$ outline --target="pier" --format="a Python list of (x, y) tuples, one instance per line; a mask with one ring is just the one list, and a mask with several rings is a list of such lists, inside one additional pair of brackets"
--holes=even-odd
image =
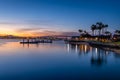
[(53, 42), (52, 39), (43, 39), (35, 38), (31, 38), (29, 39), (28, 37), (27, 39), (23, 39), (20, 43), (21, 44), (32, 44), (45, 43), (52, 43)]

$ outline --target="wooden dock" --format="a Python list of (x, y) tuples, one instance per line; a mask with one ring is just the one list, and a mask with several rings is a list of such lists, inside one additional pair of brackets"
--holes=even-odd
[(50, 39), (41, 39), (43, 40), (39, 39), (23, 39), (23, 41), (19, 43), (22, 44), (32, 44), (45, 43), (52, 43), (52, 40)]

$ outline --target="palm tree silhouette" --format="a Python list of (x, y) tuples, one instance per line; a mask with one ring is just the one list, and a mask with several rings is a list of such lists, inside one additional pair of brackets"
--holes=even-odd
[(101, 35), (101, 31), (103, 28), (103, 23), (101, 22), (97, 22), (96, 25), (99, 32), (99, 37)]
[(108, 25), (107, 23), (106, 25), (104, 25), (105, 30), (103, 31), (106, 32), (107, 31)]
[(120, 30), (116, 30), (115, 33), (115, 34), (120, 35)]
[(84, 31), (81, 29), (78, 30), (81, 36), (82, 33)]
[(110, 35), (111, 33), (108, 31), (105, 32), (106, 35)]
[(96, 29), (96, 25), (93, 24), (91, 27), (93, 37), (95, 34), (95, 32), (94, 32)]

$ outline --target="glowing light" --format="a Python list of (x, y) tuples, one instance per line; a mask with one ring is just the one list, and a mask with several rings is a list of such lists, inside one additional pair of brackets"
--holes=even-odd
[(85, 38), (86, 41), (88, 38)]
[(67, 49), (68, 53), (70, 50), (70, 46), (71, 45), (67, 44)]
[(87, 52), (87, 46), (85, 44), (85, 52)]
[(76, 43), (75, 50), (76, 54), (78, 51), (78, 45)]
[(98, 53), (98, 49), (96, 47), (95, 49), (96, 55)]
[(98, 40), (98, 38), (94, 38), (97, 40)]

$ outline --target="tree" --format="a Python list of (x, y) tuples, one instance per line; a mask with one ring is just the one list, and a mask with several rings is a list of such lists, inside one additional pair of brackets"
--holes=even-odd
[(95, 34), (94, 33), (96, 32), (94, 32), (96, 29), (96, 25), (93, 24), (91, 27), (93, 37)]
[(110, 35), (111, 33), (108, 31), (105, 32), (106, 35)]
[(96, 25), (99, 32), (99, 37), (101, 35), (101, 31), (104, 27), (104, 24), (101, 22), (97, 22)]
[(97, 28), (99, 32), (99, 37), (101, 34), (101, 32), (102, 28), (103, 27), (99, 26)]
[(105, 32), (105, 34), (108, 41), (111, 37), (111, 35), (112, 33), (108, 31)]
[(97, 22), (96, 24), (97, 28), (99, 31), (99, 35), (101, 35), (101, 31), (103, 35), (107, 30), (108, 26), (107, 24), (103, 24), (102, 22)]
[(88, 32), (86, 31), (84, 31), (84, 34), (88, 34)]
[(116, 30), (115, 33), (116, 35), (120, 35), (120, 30)]
[(81, 29), (78, 30), (81, 36), (82, 33), (84, 31)]
[(108, 24), (107, 24), (105, 25), (104, 26), (105, 30), (104, 30), (106, 33), (108, 26)]

